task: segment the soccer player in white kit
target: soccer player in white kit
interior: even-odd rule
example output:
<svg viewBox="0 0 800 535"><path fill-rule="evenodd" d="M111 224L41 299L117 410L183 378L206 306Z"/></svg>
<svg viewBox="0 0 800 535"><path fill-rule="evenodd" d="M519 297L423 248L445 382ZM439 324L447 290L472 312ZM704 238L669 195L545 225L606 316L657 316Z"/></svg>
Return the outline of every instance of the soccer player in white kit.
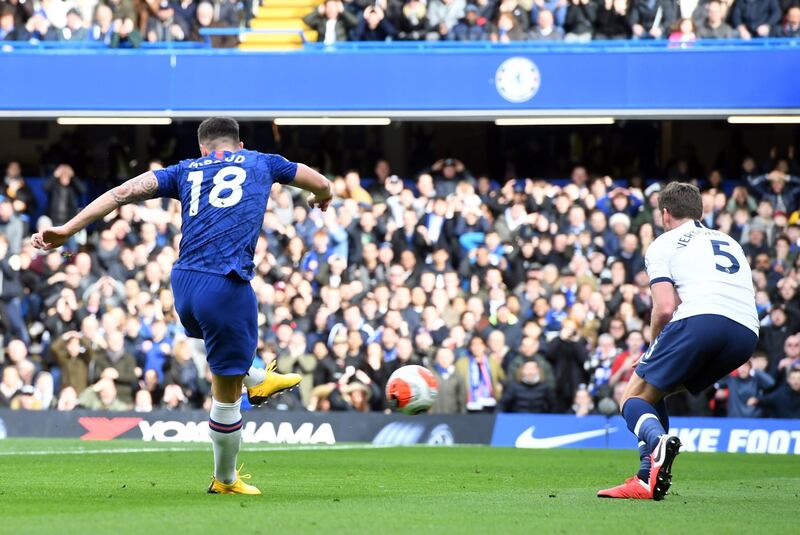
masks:
<svg viewBox="0 0 800 535"><path fill-rule="evenodd" d="M652 243L646 253L646 267L650 282L653 305L651 321L652 343L637 366L623 398L622 412L629 429L638 437L642 464L638 473L619 486L599 491L598 497L662 500L670 487L672 463L681 446L679 439L668 434L669 423L664 400L667 395L684 390L696 395L734 370L750 358L757 344L759 326L750 267L740 245L724 233L704 227L700 222L702 215L701 194L695 185L674 182L660 192L659 205L666 232Z"/></svg>

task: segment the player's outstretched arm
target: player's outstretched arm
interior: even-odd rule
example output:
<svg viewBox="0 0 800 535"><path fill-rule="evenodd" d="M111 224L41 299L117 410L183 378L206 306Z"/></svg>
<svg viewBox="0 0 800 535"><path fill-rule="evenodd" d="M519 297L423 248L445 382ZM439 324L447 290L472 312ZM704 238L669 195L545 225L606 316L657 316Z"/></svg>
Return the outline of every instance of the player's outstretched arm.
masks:
<svg viewBox="0 0 800 535"><path fill-rule="evenodd" d="M153 171L148 171L106 192L92 202L82 210L64 225L45 229L32 235L32 244L39 249L49 250L60 247L73 235L95 221L107 215L123 205L149 199L155 197L158 189L158 181Z"/></svg>
<svg viewBox="0 0 800 535"><path fill-rule="evenodd" d="M298 164L295 176L290 185L300 188L313 194L306 199L311 207L317 207L324 211L326 210L333 196L332 186L329 180L321 174L314 170L304 164Z"/></svg>

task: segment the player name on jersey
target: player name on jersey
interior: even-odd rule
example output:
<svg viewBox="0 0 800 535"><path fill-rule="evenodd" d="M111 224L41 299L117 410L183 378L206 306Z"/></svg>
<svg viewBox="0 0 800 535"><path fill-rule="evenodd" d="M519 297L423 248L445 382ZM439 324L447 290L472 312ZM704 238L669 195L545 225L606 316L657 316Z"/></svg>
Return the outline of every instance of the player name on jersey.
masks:
<svg viewBox="0 0 800 535"><path fill-rule="evenodd" d="M245 162L245 156L240 154L234 153L228 153L228 155L220 158L215 159L211 159L195 160L188 164L188 168L199 168L205 166L214 164L218 164L220 161L228 163L232 163L239 164Z"/></svg>

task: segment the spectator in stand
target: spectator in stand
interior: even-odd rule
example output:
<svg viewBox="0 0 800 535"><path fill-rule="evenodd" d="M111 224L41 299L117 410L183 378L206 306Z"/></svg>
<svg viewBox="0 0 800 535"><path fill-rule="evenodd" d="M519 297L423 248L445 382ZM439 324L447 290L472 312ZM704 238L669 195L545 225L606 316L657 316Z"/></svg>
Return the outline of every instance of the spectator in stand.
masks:
<svg viewBox="0 0 800 535"><path fill-rule="evenodd" d="M732 39L737 37L738 35L732 27L726 23L723 14L723 6L721 0L711 0L706 4L707 8L705 18L701 25L696 32L699 39Z"/></svg>
<svg viewBox="0 0 800 535"><path fill-rule="evenodd" d="M563 28L565 32L564 39L567 42L587 42L591 41L598 10L598 4L593 0L570 0L570 4L567 10L566 17Z"/></svg>
<svg viewBox="0 0 800 535"><path fill-rule="evenodd" d="M754 176L748 179L748 184L753 194L760 200L766 200L771 204L774 210L786 213L791 213L798 209L797 199L800 194L800 177L788 175L780 170L776 169L768 174Z"/></svg>
<svg viewBox="0 0 800 535"><path fill-rule="evenodd" d="M195 17L192 21L191 32L189 40L194 41L207 43L214 48L233 48L237 46L239 41L238 36L234 35L224 35L204 36L200 34L200 29L213 28L219 28L230 27L225 24L214 20L214 7L211 2L201 1L197 6L195 13Z"/></svg>
<svg viewBox="0 0 800 535"><path fill-rule="evenodd" d="M341 1L335 0L327 0L314 11L303 18L303 21L314 30L318 32L318 41L330 46L336 42L347 41L350 30L358 24L358 18L349 11L345 10L344 5Z"/></svg>
<svg viewBox="0 0 800 535"><path fill-rule="evenodd" d="M500 13L495 24L492 27L489 37L492 42L508 43L508 42L525 40L526 37L521 27L514 16L509 13Z"/></svg>
<svg viewBox="0 0 800 535"><path fill-rule="evenodd" d="M575 392L569 412L578 417L582 417L596 413L593 399L591 394L585 385L580 385Z"/></svg>
<svg viewBox="0 0 800 535"><path fill-rule="evenodd" d="M97 4L94 12L93 23L88 32L88 40L93 41L100 41L110 46L115 37L116 33L113 24L113 12L106 4Z"/></svg>
<svg viewBox="0 0 800 535"><path fill-rule="evenodd" d="M8 245L8 254L13 255L17 254L21 251L23 235L25 232L25 225L15 211L11 199L7 197L0 197L0 234L5 235Z"/></svg>
<svg viewBox="0 0 800 535"><path fill-rule="evenodd" d="M431 367L432 372L436 378L438 383L438 392L436 400L431 412L434 414L455 414L464 412L465 408L466 392L464 392L464 384L456 372L455 364L455 357L453 351L446 347L440 347L436 353L435 361Z"/></svg>
<svg viewBox="0 0 800 535"><path fill-rule="evenodd" d="M28 34L28 39L32 41L42 41L46 42L59 40L59 36L57 30L43 12L40 11L35 13L26 23L25 28Z"/></svg>
<svg viewBox="0 0 800 535"><path fill-rule="evenodd" d="M733 26L739 33L740 38L745 39L750 39L756 37L768 37L772 29L780 20L782 14L778 0L736 0L732 7L730 19Z"/></svg>
<svg viewBox="0 0 800 535"><path fill-rule="evenodd" d="M29 38L28 33L23 25L18 25L15 16L16 12L14 7L4 3L0 5L0 41L23 41ZM28 2L27 5L32 5L32 2Z"/></svg>
<svg viewBox="0 0 800 535"><path fill-rule="evenodd" d="M640 331L631 331L626 340L626 350L618 354L612 364L611 369L611 375L609 379L609 386L614 387L620 383L627 383L631 378L635 368L644 353L645 345L644 337Z"/></svg>
<svg viewBox="0 0 800 535"><path fill-rule="evenodd" d="M537 24L539 11L543 9L549 10L553 13L555 25L563 29L569 4L569 0L533 0L531 5L530 16L531 25L534 26Z"/></svg>
<svg viewBox="0 0 800 535"><path fill-rule="evenodd" d="M767 363L766 354L755 354L751 360L745 363L729 376L722 379L714 386L717 390L714 398L720 401L727 401L727 417L755 418L764 416L762 407L748 402L752 398L758 398L775 385L775 381L765 370Z"/></svg>
<svg viewBox="0 0 800 535"><path fill-rule="evenodd" d="M73 7L67 12L66 19L66 23L64 27L58 30L59 34L59 40L66 41L85 41L88 37L88 31L84 25L83 18L79 10Z"/></svg>
<svg viewBox="0 0 800 535"><path fill-rule="evenodd" d="M629 39L631 36L631 29L627 15L627 9L628 5L627 0L603 0L603 3L599 7L595 24L595 29L594 40L612 40Z"/></svg>
<svg viewBox="0 0 800 535"><path fill-rule="evenodd" d="M47 214L55 225L62 225L76 214L81 204L81 199L86 191L86 187L82 180L77 178L71 166L67 164L61 164L53 171L53 177L44 184L44 188L48 195L48 205Z"/></svg>
<svg viewBox="0 0 800 535"><path fill-rule="evenodd" d="M629 22L631 26L634 39L659 39L663 38L676 19L675 4L670 0L632 0L629 11Z"/></svg>
<svg viewBox="0 0 800 535"><path fill-rule="evenodd" d="M800 37L800 5L793 5L786 10L785 20L773 28L772 35L776 37L791 38L795 38Z"/></svg>
<svg viewBox="0 0 800 535"><path fill-rule="evenodd" d="M478 13L478 7L470 3L465 10L465 15L451 30L447 40L462 41L481 41L486 39L486 35L485 21L482 23Z"/></svg>
<svg viewBox="0 0 800 535"><path fill-rule="evenodd" d="M218 5L218 12L217 19L223 27L239 27L242 22L247 22L252 15L252 10L247 10L245 6L250 0L248 0L244 3L239 0L222 0Z"/></svg>
<svg viewBox="0 0 800 535"><path fill-rule="evenodd" d="M589 386L589 390L592 395L596 397L607 397L611 395L611 387L610 380L612 376L613 364L621 352L616 346L613 336L609 334L603 334L598 339L597 347L595 351L585 363L585 367L591 378L591 382Z"/></svg>
<svg viewBox="0 0 800 535"><path fill-rule="evenodd" d="M794 334L786 339L783 350L783 356L769 369L775 377L780 380L790 370L800 366L800 334Z"/></svg>
<svg viewBox="0 0 800 535"><path fill-rule="evenodd" d="M37 207L37 201L32 191L25 181L21 174L21 168L19 163L15 161L10 161L7 166L0 191L0 197L4 196L11 200L13 208L18 215L30 217L35 211Z"/></svg>
<svg viewBox="0 0 800 535"><path fill-rule="evenodd" d="M497 407L497 412L522 413L526 412L535 413L546 413L553 412L555 404L554 394L549 386L542 381L538 364L532 360L524 363L519 369L514 380L510 381L504 390L503 395Z"/></svg>
<svg viewBox="0 0 800 535"><path fill-rule="evenodd" d="M572 405L574 396L578 386L587 382L588 374L584 366L588 358L586 346L581 337L573 320L569 319L563 321L557 337L548 343L547 347L546 358L552 365L556 381L556 399L558 408L563 411Z"/></svg>
<svg viewBox="0 0 800 535"><path fill-rule="evenodd" d="M760 396L754 396L748 400L748 405L761 407L762 409L766 409L767 415L776 418L785 418L796 419L800 418L800 367L795 367L790 370L787 376L786 382L770 393Z"/></svg>
<svg viewBox="0 0 800 535"><path fill-rule="evenodd" d="M540 9L538 13L536 26L530 31L529 37L531 40L544 41L560 41L564 39L563 29L556 26L555 27L553 13L545 9Z"/></svg>
<svg viewBox="0 0 800 535"><path fill-rule="evenodd" d="M137 25L137 15L133 0L107 0L107 5L111 8L113 15L113 26L115 33L115 39L112 41L111 46L133 47L138 47L142 41L142 37ZM120 41L115 42L116 38Z"/></svg>
<svg viewBox="0 0 800 535"><path fill-rule="evenodd" d="M670 33L668 39L670 43L680 43L682 44L691 43L697 40L697 30L695 24L691 18L685 18L677 21Z"/></svg>
<svg viewBox="0 0 800 535"><path fill-rule="evenodd" d="M148 42L184 41L189 33L189 28L186 22L181 18L176 16L174 5L167 0L162 0L159 4L156 16L149 19L146 33Z"/></svg>
<svg viewBox="0 0 800 535"><path fill-rule="evenodd" d="M467 356L456 360L456 372L460 378L466 394L466 411L471 412L493 412L496 405L502 394L502 385L505 380L505 375L499 363L489 359L485 340L479 335L474 335L469 342L469 352Z"/></svg>
<svg viewBox="0 0 800 535"><path fill-rule="evenodd" d="M396 12L392 18L398 30L398 39L414 41L424 39L429 30L429 25L427 17L427 10L426 3L420 0L410 0L402 4L398 3L391 4L400 7L399 9L395 8Z"/></svg>
<svg viewBox="0 0 800 535"><path fill-rule="evenodd" d="M114 330L105 334L107 349L97 352L93 366L93 374L92 381L97 382L103 379L111 380L115 385L116 397L123 403L129 406L133 404L133 390L137 379L136 370L136 359L130 354L125 352L123 332Z"/></svg>
<svg viewBox="0 0 800 535"><path fill-rule="evenodd" d="M190 26L196 18L196 12L199 5L193 0L176 0L173 4L175 11L175 17L183 19L185 25Z"/></svg>
<svg viewBox="0 0 800 535"><path fill-rule="evenodd" d="M61 388L71 387L77 392L83 392L89 385L89 369L94 357L89 341L85 339L77 331L68 331L52 343L50 347L51 358L59 370Z"/></svg>
<svg viewBox="0 0 800 535"><path fill-rule="evenodd" d="M13 366L7 366L2 369L2 380L0 380L0 407L9 407L13 398L17 395L24 385L20 377L18 369Z"/></svg>
<svg viewBox="0 0 800 535"><path fill-rule="evenodd" d="M393 39L396 33L395 28L385 16L384 12L378 5L369 6L365 9L353 34L354 41L384 41Z"/></svg>
<svg viewBox="0 0 800 535"><path fill-rule="evenodd" d="M427 14L428 20L431 30L427 35L425 39L433 41L445 39L451 30L461 18L465 16L466 0L431 0L428 3Z"/></svg>
<svg viewBox="0 0 800 535"><path fill-rule="evenodd" d="M0 233L0 333L20 338L27 343L31 342L29 332L22 313L23 288L20 281L20 272L21 262L19 256L9 254L9 245L8 238Z"/></svg>
<svg viewBox="0 0 800 535"><path fill-rule="evenodd" d="M96 383L82 392L78 399L78 407L93 410L120 411L130 410L133 405L125 403L118 399L116 386L113 380L108 378L102 378Z"/></svg>

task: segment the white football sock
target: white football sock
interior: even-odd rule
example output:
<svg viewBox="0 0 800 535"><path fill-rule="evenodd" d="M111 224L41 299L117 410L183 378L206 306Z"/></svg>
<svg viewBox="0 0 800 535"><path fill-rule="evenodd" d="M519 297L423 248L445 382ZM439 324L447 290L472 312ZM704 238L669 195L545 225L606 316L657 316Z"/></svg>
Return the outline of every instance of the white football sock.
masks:
<svg viewBox="0 0 800 535"><path fill-rule="evenodd" d="M240 409L241 399L233 403L223 403L213 399L209 423L209 435L213 443L214 459L214 475L216 479L226 484L232 484L236 478L236 459L240 448L242 421Z"/></svg>
<svg viewBox="0 0 800 535"><path fill-rule="evenodd" d="M247 374L244 378L244 384L247 388L251 388L258 385L263 382L266 376L266 369L256 368L251 366L249 369Z"/></svg>

